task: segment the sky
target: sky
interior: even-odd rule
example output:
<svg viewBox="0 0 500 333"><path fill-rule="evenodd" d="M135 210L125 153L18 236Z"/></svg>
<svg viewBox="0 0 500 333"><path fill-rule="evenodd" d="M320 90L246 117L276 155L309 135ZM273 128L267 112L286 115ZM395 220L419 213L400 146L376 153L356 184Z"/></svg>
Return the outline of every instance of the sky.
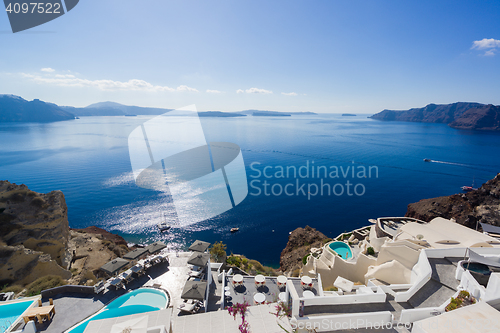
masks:
<svg viewBox="0 0 500 333"><path fill-rule="evenodd" d="M61 105L82 107L96 102L111 101L131 105L177 108L193 104L200 110L238 111L248 109L291 111L375 113L385 109L405 109L424 106L430 103L445 104L459 101L500 104L500 1L438 0L403 1L399 0L252 1L88 0L82 0L72 11L50 22L23 32L12 33L6 12L0 13L0 93L18 95L29 100L36 98Z"/></svg>

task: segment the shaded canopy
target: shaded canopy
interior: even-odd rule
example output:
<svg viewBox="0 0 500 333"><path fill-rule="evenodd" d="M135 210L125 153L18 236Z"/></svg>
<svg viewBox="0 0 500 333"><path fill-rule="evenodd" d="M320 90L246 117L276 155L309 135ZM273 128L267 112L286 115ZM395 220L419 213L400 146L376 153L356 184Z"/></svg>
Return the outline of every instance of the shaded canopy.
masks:
<svg viewBox="0 0 500 333"><path fill-rule="evenodd" d="M117 258L113 260L100 267L100 269L110 275L112 275L119 270L125 266L129 263L129 261L122 258Z"/></svg>
<svg viewBox="0 0 500 333"><path fill-rule="evenodd" d="M149 245L145 248L149 253L153 254L162 250L163 249L167 247L167 245L160 241L158 241Z"/></svg>
<svg viewBox="0 0 500 333"><path fill-rule="evenodd" d="M129 252L123 256L123 258L131 260L134 260L138 258L147 252L149 251L145 248L138 248L134 250Z"/></svg>
<svg viewBox="0 0 500 333"><path fill-rule="evenodd" d="M206 253L204 253L194 252L189 259L187 263L191 265L194 265L202 267L206 265L210 257L210 254Z"/></svg>
<svg viewBox="0 0 500 333"><path fill-rule="evenodd" d="M207 282L205 281L187 281L181 294L181 298L186 299L191 299L203 301L204 299L207 286Z"/></svg>
<svg viewBox="0 0 500 333"><path fill-rule="evenodd" d="M208 248L210 245L210 243L198 240L196 240L189 248L190 251L203 252L205 252Z"/></svg>
<svg viewBox="0 0 500 333"><path fill-rule="evenodd" d="M489 224L483 223L480 222L482 228L484 232L498 234L500 235L500 227L494 226Z"/></svg>

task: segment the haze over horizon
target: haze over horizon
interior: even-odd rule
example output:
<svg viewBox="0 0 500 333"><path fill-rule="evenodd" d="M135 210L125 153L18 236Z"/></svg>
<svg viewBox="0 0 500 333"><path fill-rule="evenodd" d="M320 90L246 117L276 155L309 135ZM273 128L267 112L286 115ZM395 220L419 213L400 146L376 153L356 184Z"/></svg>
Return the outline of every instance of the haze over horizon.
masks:
<svg viewBox="0 0 500 333"><path fill-rule="evenodd" d="M107 101L146 107L177 108L195 103L199 110L237 111L251 109L297 112L303 111L337 113L375 113L385 109L399 110L425 106L430 103L445 104L461 101L500 105L500 28L496 22L500 12L500 3L496 1L459 3L447 0L404 3L389 0L371 1L319 1L315 2L263 1L242 2L218 1L163 2L154 0L145 4L138 1L117 2L89 0L81 3L66 15L28 31L12 34L6 13L0 14L0 36L3 51L0 55L0 93L17 95L29 100L39 99L65 106L83 107L94 103Z"/></svg>

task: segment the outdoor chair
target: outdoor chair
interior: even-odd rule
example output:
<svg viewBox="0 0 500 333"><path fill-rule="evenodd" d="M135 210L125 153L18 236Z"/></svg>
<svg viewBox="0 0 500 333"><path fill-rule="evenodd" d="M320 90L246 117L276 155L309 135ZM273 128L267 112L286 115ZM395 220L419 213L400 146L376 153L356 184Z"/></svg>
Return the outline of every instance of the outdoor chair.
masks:
<svg viewBox="0 0 500 333"><path fill-rule="evenodd" d="M178 308L180 311L185 313L192 314L197 313L200 309L202 305L203 304L199 301L196 301L192 303L182 303Z"/></svg>

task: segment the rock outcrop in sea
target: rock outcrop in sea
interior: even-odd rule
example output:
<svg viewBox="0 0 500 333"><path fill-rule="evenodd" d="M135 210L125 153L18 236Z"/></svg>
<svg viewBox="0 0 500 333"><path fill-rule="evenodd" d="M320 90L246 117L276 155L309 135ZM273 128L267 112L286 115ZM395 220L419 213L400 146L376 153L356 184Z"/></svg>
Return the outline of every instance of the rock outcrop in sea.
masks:
<svg viewBox="0 0 500 333"><path fill-rule="evenodd" d="M440 105L430 104L422 108L414 108L402 111L388 110L384 110L370 117L378 120L389 121L422 122L427 123L442 123L447 124L451 127L458 129L495 131L500 131L500 106L489 104L487 105L478 103L456 102L458 103Z"/></svg>

